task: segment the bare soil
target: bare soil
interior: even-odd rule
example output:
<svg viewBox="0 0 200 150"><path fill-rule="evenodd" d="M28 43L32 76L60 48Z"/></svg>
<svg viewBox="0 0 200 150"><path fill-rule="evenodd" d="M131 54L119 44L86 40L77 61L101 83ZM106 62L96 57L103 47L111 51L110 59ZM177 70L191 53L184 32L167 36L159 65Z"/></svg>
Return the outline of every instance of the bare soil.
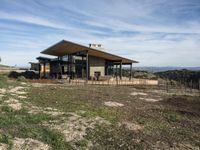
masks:
<svg viewBox="0 0 200 150"><path fill-rule="evenodd" d="M13 82L6 88L1 88L0 93L2 95L0 101L0 149L6 149L10 146L14 149L97 149L163 149L180 150L185 149L197 150L200 146L200 98L197 92L181 93L178 88L177 91L167 91L159 87L131 86L92 86L88 85L82 86L75 86L47 83L30 83L22 84Z"/></svg>
<svg viewBox="0 0 200 150"><path fill-rule="evenodd" d="M49 150L50 148L48 145L41 142L40 141L29 138L24 139L22 138L15 138L13 142L13 146L12 149L15 150Z"/></svg>

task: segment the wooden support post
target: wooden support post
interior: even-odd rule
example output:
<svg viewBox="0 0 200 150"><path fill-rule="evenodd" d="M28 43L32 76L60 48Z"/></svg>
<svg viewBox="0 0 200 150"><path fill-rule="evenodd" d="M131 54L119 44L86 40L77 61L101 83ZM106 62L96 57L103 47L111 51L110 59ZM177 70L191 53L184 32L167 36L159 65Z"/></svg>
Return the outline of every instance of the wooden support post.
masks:
<svg viewBox="0 0 200 150"><path fill-rule="evenodd" d="M117 69L115 69L116 79L118 76L118 66L117 63L115 68Z"/></svg>
<svg viewBox="0 0 200 150"><path fill-rule="evenodd" d="M68 57L67 70L67 74L69 78L70 75L70 57L68 53L67 57Z"/></svg>
<svg viewBox="0 0 200 150"><path fill-rule="evenodd" d="M112 65L111 69L112 67L112 75L114 78L114 65Z"/></svg>
<svg viewBox="0 0 200 150"><path fill-rule="evenodd" d="M130 81L132 78L132 62L130 65Z"/></svg>
<svg viewBox="0 0 200 150"><path fill-rule="evenodd" d="M39 79L41 79L41 64L39 62Z"/></svg>
<svg viewBox="0 0 200 150"><path fill-rule="evenodd" d="M116 78L116 85L118 85L118 65L116 63L116 72L115 70Z"/></svg>
<svg viewBox="0 0 200 150"><path fill-rule="evenodd" d="M106 64L106 74L104 75L108 75L109 66L110 65Z"/></svg>
<svg viewBox="0 0 200 150"><path fill-rule="evenodd" d="M60 72L60 77L62 80L62 70L61 61L61 57L58 57L59 64Z"/></svg>
<svg viewBox="0 0 200 150"><path fill-rule="evenodd" d="M200 78L198 83L199 93L199 97L200 95Z"/></svg>
<svg viewBox="0 0 200 150"><path fill-rule="evenodd" d="M62 80L62 66L60 62L59 61L60 73L60 77Z"/></svg>
<svg viewBox="0 0 200 150"><path fill-rule="evenodd" d="M199 92L200 90L200 78L198 84Z"/></svg>
<svg viewBox="0 0 200 150"><path fill-rule="evenodd" d="M122 78L122 60L120 63L120 81Z"/></svg>
<svg viewBox="0 0 200 150"><path fill-rule="evenodd" d="M43 65L45 66L43 68L44 78L46 78L46 64L45 61Z"/></svg>
<svg viewBox="0 0 200 150"><path fill-rule="evenodd" d="M104 70L105 68L105 75L107 75L107 69L108 65L105 63L104 67L105 66Z"/></svg>
<svg viewBox="0 0 200 150"><path fill-rule="evenodd" d="M86 80L88 83L89 75L89 59L88 50L86 53Z"/></svg>
<svg viewBox="0 0 200 150"><path fill-rule="evenodd" d="M82 80L83 78L84 70L83 65L84 67L83 63L83 59L84 60L82 55L82 60L81 71Z"/></svg>
<svg viewBox="0 0 200 150"><path fill-rule="evenodd" d="M69 69L70 79L72 79L72 56L73 55L69 54L69 61L70 59L69 64L70 62L69 66Z"/></svg>

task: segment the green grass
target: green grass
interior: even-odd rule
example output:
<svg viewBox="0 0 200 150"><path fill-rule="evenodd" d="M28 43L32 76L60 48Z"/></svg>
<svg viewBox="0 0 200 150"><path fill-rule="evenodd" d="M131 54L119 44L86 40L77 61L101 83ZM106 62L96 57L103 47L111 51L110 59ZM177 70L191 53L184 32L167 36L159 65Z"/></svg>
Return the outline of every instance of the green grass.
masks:
<svg viewBox="0 0 200 150"><path fill-rule="evenodd" d="M155 149L155 145L159 142L163 143L168 149L182 143L190 144L199 147L200 143L198 139L200 138L200 99L196 96L179 96L171 95L171 96L158 93L148 92L148 97L156 98L158 96L162 96L163 100L159 102L148 102L139 99L141 96L130 96L130 93L136 90L132 87L114 86L66 86L52 85L54 86L34 87L30 87L28 90L28 99L21 101L22 102L26 101L41 108L49 107L56 108L61 111L78 113L83 117L93 118L99 116L112 123L108 125L98 125L93 129L87 129L87 135L82 140L71 143L66 142L63 134L55 130L50 129L42 124L45 122L57 121L57 123L61 123L63 118L55 117L42 113L34 114L29 114L26 109L16 111L2 103L12 97L11 93L6 93L2 99L0 110L0 143L5 143L12 147L12 141L14 137L31 138L41 141L49 145L54 149L73 149L72 144L81 149L85 149L90 140L93 144L92 149ZM120 126L118 124L124 122L134 122L144 127L138 131L129 131L124 125ZM115 108L104 106L104 101L114 101L124 104L124 107ZM6 80L4 87L12 85L12 86L16 86L20 84L20 82L11 80L13 82L7 82ZM145 92L150 89L147 87L135 87L140 91ZM80 110L86 111L82 114ZM158 149L164 148L161 145Z"/></svg>
<svg viewBox="0 0 200 150"><path fill-rule="evenodd" d="M133 92L132 87L120 87L98 86L71 86L67 87L49 86L50 87L33 88L30 90L29 97L29 101L33 102L36 105L40 106L57 108L57 109L68 112L70 111L74 112L79 110L83 110L86 112L81 116L92 118L96 116L100 116L111 122L111 125L105 126L98 126L94 129L88 129L86 139L91 141L97 145L94 145L94 149L145 149L143 148L152 149L159 140L169 148L175 146L174 143L190 143L193 145L198 146L199 142L193 138L199 139L200 123L199 114L200 116L199 108L200 104L199 97L183 96L172 96L162 95L164 100L160 102L152 103L139 100L139 96L131 97L129 92ZM117 126L118 122L124 122L122 121L136 122L144 127L141 131L137 132L130 131L124 127ZM125 104L125 106L120 108L113 108L104 106L104 101L116 101ZM140 90L147 90L143 86ZM85 143L81 141L80 145L84 145ZM158 96L153 94L148 97Z"/></svg>
<svg viewBox="0 0 200 150"><path fill-rule="evenodd" d="M8 145L8 149L10 150L12 147L13 143L11 139L12 139L12 136L8 134L0 134L0 143L3 143Z"/></svg>
<svg viewBox="0 0 200 150"><path fill-rule="evenodd" d="M0 143L3 143L8 144L10 150L11 149L13 144L13 140L15 137L22 138L32 138L43 142L51 146L53 148L51 149L60 150L73 149L73 148L70 144L66 142L63 134L55 130L52 130L47 127L43 125L43 122L48 122L57 119L59 119L43 113L32 114L28 113L28 110L24 109L24 108L20 110L16 111L14 110L6 104L4 104L4 100L5 101L12 97L11 93L5 93L0 102L2 106L0 108ZM6 75L1 74L0 77L0 88L4 88L7 89L9 85L14 87L20 85L20 81L17 81L8 79Z"/></svg>
<svg viewBox="0 0 200 150"><path fill-rule="evenodd" d="M17 79L17 81L23 82L27 82L28 80L23 76L19 76Z"/></svg>
<svg viewBox="0 0 200 150"><path fill-rule="evenodd" d="M12 146L12 142L11 142L14 137L25 138L32 138L41 141L50 145L53 149L58 150L73 149L70 145L69 143L65 142L65 139L62 133L60 133L54 130L52 130L42 125L44 121L48 122L56 119L44 113L33 114L29 114L27 110L26 109L22 109L18 111L15 111L11 108L7 106L3 106L2 108L1 106L1 112L3 112L0 116L0 127L2 134L1 132L0 141L1 143L5 143L10 145L10 147Z"/></svg>
<svg viewBox="0 0 200 150"><path fill-rule="evenodd" d="M36 105L40 106L57 108L58 109L67 112L74 112L79 110L83 110L87 113L81 114L79 114L85 117L94 117L99 116L104 118L112 122L114 122L118 121L120 114L118 109L111 109L102 105L101 102L102 101L96 102L96 100L92 101L91 99L92 97L85 96L85 91L79 90L78 88L76 89L67 89L67 90L63 88L46 87L44 88L32 88L29 93L28 100Z"/></svg>
<svg viewBox="0 0 200 150"><path fill-rule="evenodd" d="M8 88L10 86L19 86L21 83L21 81L19 81L12 79L8 78L8 74L0 74L0 88Z"/></svg>
<svg viewBox="0 0 200 150"><path fill-rule="evenodd" d="M140 149L144 149L144 142L142 141L138 142L139 137L139 133L134 132L127 129L123 126L120 127L115 125L109 126L105 125L103 126L98 126L94 129L88 129L86 138L94 143L97 143L94 145L94 149L100 150L105 149L114 150L127 149L125 150Z"/></svg>
<svg viewBox="0 0 200 150"><path fill-rule="evenodd" d="M166 111L163 115L167 120L169 122L181 122L179 121L183 120L183 116L177 113L178 112L169 111L167 113Z"/></svg>
<svg viewBox="0 0 200 150"><path fill-rule="evenodd" d="M7 86L7 81L8 79L6 75L2 74L0 74L0 88L8 87Z"/></svg>

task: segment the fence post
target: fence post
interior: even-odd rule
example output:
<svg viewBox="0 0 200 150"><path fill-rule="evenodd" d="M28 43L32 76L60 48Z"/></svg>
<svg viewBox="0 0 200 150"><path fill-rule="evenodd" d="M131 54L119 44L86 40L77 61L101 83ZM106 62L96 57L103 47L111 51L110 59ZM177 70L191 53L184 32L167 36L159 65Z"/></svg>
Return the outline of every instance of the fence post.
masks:
<svg viewBox="0 0 200 150"><path fill-rule="evenodd" d="M199 95L200 97L200 78L198 84Z"/></svg>
<svg viewBox="0 0 200 150"><path fill-rule="evenodd" d="M184 81L185 93L187 93L187 85L188 87L186 80L184 78Z"/></svg>
<svg viewBox="0 0 200 150"><path fill-rule="evenodd" d="M200 78L198 84L198 88L200 91Z"/></svg>
<svg viewBox="0 0 200 150"><path fill-rule="evenodd" d="M168 94L168 78L166 81L166 90Z"/></svg>

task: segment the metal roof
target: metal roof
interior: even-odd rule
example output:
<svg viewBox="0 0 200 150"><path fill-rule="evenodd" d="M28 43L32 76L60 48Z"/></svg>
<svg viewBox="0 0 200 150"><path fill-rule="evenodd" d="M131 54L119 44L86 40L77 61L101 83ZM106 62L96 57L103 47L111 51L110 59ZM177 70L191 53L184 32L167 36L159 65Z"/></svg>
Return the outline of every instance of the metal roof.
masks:
<svg viewBox="0 0 200 150"><path fill-rule="evenodd" d="M85 46L72 42L64 40L63 40L41 52L42 54L46 54L56 56L63 56L67 54L71 54L85 52L87 51L89 55L89 56L93 56L102 58L110 61L117 62L121 62L125 64L132 63L138 63L137 61L126 58L119 56L103 51L92 48Z"/></svg>

